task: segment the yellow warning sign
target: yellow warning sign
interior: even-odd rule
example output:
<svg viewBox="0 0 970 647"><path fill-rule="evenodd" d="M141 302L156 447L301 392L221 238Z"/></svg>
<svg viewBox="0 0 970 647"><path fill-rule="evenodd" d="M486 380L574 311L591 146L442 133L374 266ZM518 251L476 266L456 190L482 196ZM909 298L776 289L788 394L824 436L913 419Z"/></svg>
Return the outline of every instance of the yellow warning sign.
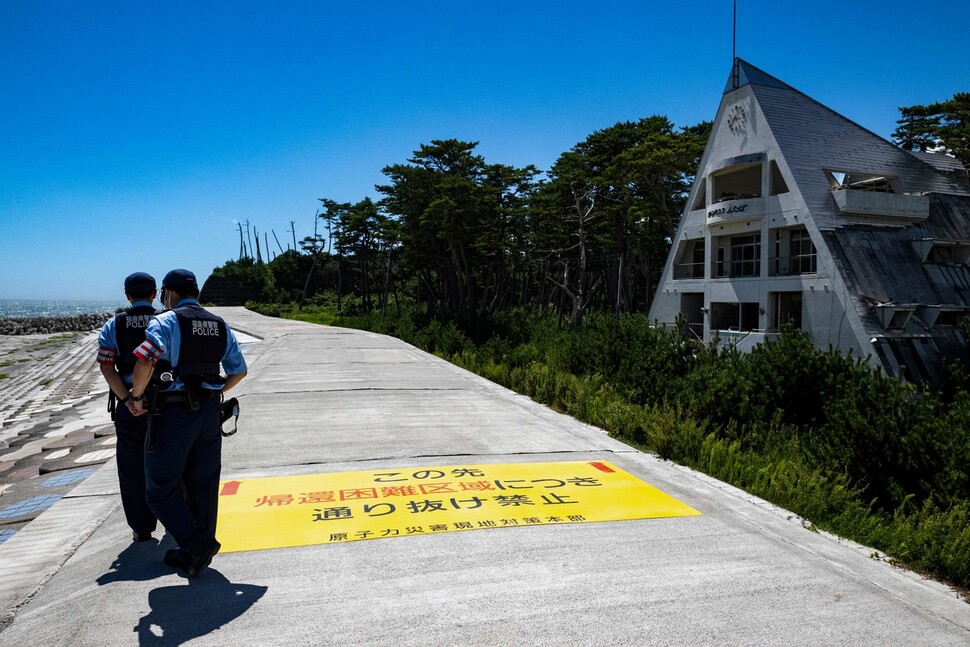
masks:
<svg viewBox="0 0 970 647"><path fill-rule="evenodd" d="M218 536L223 552L240 551L495 528L701 515L697 511L608 462L594 461L419 467L224 481L220 484Z"/></svg>

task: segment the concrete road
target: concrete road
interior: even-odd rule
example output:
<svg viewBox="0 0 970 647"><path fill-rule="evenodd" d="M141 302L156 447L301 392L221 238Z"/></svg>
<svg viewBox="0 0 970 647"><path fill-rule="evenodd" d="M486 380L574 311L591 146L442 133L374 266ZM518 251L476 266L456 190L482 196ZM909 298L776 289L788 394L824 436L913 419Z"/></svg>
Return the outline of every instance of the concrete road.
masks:
<svg viewBox="0 0 970 647"><path fill-rule="evenodd" d="M628 448L596 429L577 422L389 337L265 318L237 308L219 309L236 328L262 339L247 347L251 375L236 389L244 408L239 433L224 443L224 480L418 467L605 460L702 513L698 516L489 529L224 553L197 579L189 581L160 562L171 540L158 532L159 543L130 544L110 462L0 547L0 602L7 613L1 645L125 645L142 644L259 645L970 645L970 606L947 587L894 567L866 548L806 529L795 516L710 478Z"/></svg>

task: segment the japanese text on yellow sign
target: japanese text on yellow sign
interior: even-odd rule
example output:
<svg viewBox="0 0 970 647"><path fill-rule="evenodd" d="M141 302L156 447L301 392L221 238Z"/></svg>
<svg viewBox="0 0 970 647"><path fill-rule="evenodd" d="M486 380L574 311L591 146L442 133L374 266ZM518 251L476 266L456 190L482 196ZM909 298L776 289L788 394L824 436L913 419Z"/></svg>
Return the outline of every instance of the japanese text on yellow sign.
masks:
<svg viewBox="0 0 970 647"><path fill-rule="evenodd" d="M223 552L228 552L506 527L701 515L697 511L606 461L421 467L238 480L221 482L218 536Z"/></svg>

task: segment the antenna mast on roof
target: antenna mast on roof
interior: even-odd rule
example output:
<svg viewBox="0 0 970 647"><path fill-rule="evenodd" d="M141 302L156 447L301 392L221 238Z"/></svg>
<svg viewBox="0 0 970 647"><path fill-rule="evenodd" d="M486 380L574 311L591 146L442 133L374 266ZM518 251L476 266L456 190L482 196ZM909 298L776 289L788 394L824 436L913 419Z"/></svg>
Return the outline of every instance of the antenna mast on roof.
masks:
<svg viewBox="0 0 970 647"><path fill-rule="evenodd" d="M732 44L732 62L733 70L732 74L733 82L733 88L736 89L739 87L739 68L737 60L736 51L737 16L737 0L734 0L733 5L733 21Z"/></svg>

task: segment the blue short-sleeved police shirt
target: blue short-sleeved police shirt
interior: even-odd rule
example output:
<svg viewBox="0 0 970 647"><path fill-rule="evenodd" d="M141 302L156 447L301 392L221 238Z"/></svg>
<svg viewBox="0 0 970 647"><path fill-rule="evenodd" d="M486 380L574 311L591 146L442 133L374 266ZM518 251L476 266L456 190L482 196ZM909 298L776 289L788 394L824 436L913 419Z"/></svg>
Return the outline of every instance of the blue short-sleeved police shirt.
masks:
<svg viewBox="0 0 970 647"><path fill-rule="evenodd" d="M140 359L154 363L161 360L165 360L176 366L179 358L181 334L176 313L170 310L153 317L147 325L145 342L134 351ZM235 335L227 324L227 339L226 348L221 363L226 375L234 375L246 372L248 368ZM184 390L184 383L177 377L167 391ZM197 299L188 298L180 301L176 307L193 304L201 306ZM212 390L219 390L222 385L203 383L203 387Z"/></svg>
<svg viewBox="0 0 970 647"><path fill-rule="evenodd" d="M111 317L101 328L98 339L98 352L96 360L98 364L114 364L120 350L117 343L116 322L116 317ZM132 303L131 308L142 306L152 307L152 302L145 300L140 300ZM131 376L124 376L126 384L131 384Z"/></svg>

